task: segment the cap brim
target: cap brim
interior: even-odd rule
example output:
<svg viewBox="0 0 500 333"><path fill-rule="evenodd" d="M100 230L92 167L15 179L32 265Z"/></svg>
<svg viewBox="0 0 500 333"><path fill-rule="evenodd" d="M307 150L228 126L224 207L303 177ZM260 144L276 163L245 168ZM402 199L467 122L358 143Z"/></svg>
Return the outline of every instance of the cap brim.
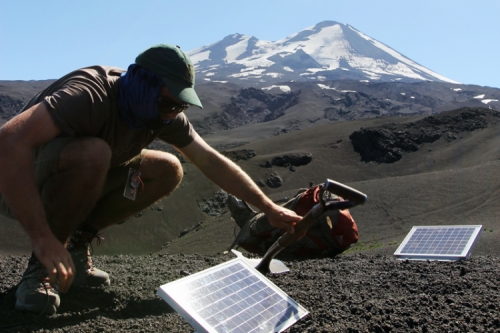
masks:
<svg viewBox="0 0 500 333"><path fill-rule="evenodd" d="M178 99L182 101L191 105L198 106L199 108L203 108L202 104L195 91L194 88L191 87L174 80L164 77L163 78L164 82L168 89L170 93Z"/></svg>

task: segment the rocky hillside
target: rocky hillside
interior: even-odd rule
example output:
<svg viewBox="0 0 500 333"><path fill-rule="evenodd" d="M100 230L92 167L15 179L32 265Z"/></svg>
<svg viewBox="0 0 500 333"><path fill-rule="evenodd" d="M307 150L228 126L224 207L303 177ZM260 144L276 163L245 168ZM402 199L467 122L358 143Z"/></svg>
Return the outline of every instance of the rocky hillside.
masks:
<svg viewBox="0 0 500 333"><path fill-rule="evenodd" d="M288 93L274 94L267 93L265 90L253 88L243 88L236 91L235 96L231 96L227 102L219 105L220 111L210 116L204 117L202 121L195 121L194 124L198 132L202 135L210 133L214 131L226 130L253 123L266 122L271 121L284 115L287 109L291 108L299 103L300 90Z"/></svg>
<svg viewBox="0 0 500 333"><path fill-rule="evenodd" d="M235 134L238 128L251 124L254 131L258 131L261 137L269 137L328 123L370 118L416 115L433 115L444 111L458 109L462 107L486 108L500 111L500 89L467 85L456 85L445 83L431 82L409 83L366 83L354 81L329 81L320 84L291 82L286 84L259 89L242 87L230 84L214 83L198 85L197 90L204 105L203 111L193 108L187 110L188 117L202 137L212 134L220 135L224 131L229 131Z"/></svg>
<svg viewBox="0 0 500 333"><path fill-rule="evenodd" d="M451 115L447 112L439 114L435 116L430 116L418 121L405 124L401 124L397 125L393 123L374 128L363 128L358 131L353 132L350 137L355 151L361 154L362 161L367 162L374 161L380 163L393 163L401 159L405 153L415 152L426 143L431 143L436 141L443 137L449 142L457 140L464 132L470 132L485 128L492 123L498 123L500 120L500 113L486 109L463 108L463 109L456 111Z"/></svg>
<svg viewBox="0 0 500 333"><path fill-rule="evenodd" d="M291 82L273 86L264 86L248 88L228 83L207 83L198 85L196 89L204 106L203 110L192 108L188 109L187 114L197 130L203 136L209 134L233 129L250 124L267 123L281 123L284 118L288 126L277 125L267 136L277 135L322 124L341 121L399 115L428 115L464 107L484 107L500 111L500 89L468 85L460 85L438 82L421 82L417 83L387 82L376 83L342 80L344 81L325 81L321 83L303 82ZM53 81L0 81L0 122L8 120L37 93Z"/></svg>

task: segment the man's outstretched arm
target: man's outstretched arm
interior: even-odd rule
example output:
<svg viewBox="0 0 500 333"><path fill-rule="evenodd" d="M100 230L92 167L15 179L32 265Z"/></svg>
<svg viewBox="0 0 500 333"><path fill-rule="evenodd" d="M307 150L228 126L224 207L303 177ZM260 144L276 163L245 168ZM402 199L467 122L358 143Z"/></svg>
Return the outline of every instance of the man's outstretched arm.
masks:
<svg viewBox="0 0 500 333"><path fill-rule="evenodd" d="M199 135L196 135L194 141L179 151L202 171L204 175L224 190L256 207L266 214L271 224L276 227L282 228L291 233L295 232L292 224L297 222L302 218L292 211L275 204L260 189L255 183L240 167L208 145Z"/></svg>
<svg viewBox="0 0 500 333"><path fill-rule="evenodd" d="M68 289L72 282L74 274L74 266L70 255L66 250L64 246L54 235L50 229L36 185L34 170L33 149L38 146L43 145L61 132L52 119L44 104L37 104L12 119L0 128L0 191L7 204L30 238L34 253L47 270L52 285L59 279L59 291L64 292Z"/></svg>

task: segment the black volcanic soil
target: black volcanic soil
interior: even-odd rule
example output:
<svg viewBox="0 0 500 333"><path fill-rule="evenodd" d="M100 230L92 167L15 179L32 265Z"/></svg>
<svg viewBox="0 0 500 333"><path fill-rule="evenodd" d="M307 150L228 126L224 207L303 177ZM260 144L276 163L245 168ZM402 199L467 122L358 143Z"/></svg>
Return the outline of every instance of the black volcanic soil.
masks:
<svg viewBox="0 0 500 333"><path fill-rule="evenodd" d="M498 256L479 256L463 262L419 262L399 261L387 256L355 254L329 258L300 261L284 261L292 271L278 275L269 275L267 277L311 313L289 328L288 332L500 332L500 260ZM0 307L2 332L116 332L120 331L141 332L194 332L193 328L169 307L155 292L159 286L182 277L182 271L193 273L228 260L230 255L209 256L193 255L152 255L148 256L101 256L96 258L96 264L111 273L112 285L105 288L83 289L73 288L61 298L62 303L57 315L37 317L35 315L14 310L14 287L21 277L27 258L10 256L0 258L2 277L0 285ZM22 324L8 328L4 325Z"/></svg>
<svg viewBox="0 0 500 333"><path fill-rule="evenodd" d="M350 185L368 194L370 202L351 211L359 227L360 241L349 252L334 258L286 261L292 272L268 277L311 313L291 327L287 332L500 332L500 244L498 235L500 228L500 153L499 139L500 119L496 111L479 109L448 111L434 118L414 117L380 118L322 125L261 140L256 139L257 126L241 127L237 137L228 138L225 133L213 134L207 141L228 147L227 155L234 160L256 180L264 181L276 173L283 183L275 189L265 185L262 190L274 199L282 198L311 183L318 183L330 178ZM144 332L193 332L192 328L161 299L154 294L159 286L182 277L182 270L193 273L233 258L221 254L234 240L234 222L219 204L222 194L188 163L184 163L185 175L180 188L173 194L142 214L117 227L105 231L103 245L94 248L96 266L109 272L112 278L111 287L87 290L75 288L63 296L58 315L42 317L14 310L15 288L25 270L27 257L22 255L30 245L17 222L0 218L0 332L110 332L121 331ZM445 225L482 224L484 228L470 260L463 262L403 262L395 260L392 254L413 225ZM379 160L365 158L355 150L349 135L361 130L367 139L379 139L380 146L400 153L401 158L390 163L382 158L388 154L381 150ZM275 165L271 161L278 156L310 155L313 159L294 168ZM201 211L205 207L218 209L214 218ZM231 144L245 141L251 142L232 151ZM435 141L417 139L423 128L423 139L440 135ZM480 126L469 126L469 119Z"/></svg>

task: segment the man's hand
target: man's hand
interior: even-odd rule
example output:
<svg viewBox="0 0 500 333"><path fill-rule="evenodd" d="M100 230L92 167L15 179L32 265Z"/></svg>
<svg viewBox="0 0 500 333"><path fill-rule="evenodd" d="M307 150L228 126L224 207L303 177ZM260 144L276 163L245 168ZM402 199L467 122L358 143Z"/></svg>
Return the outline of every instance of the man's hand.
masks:
<svg viewBox="0 0 500 333"><path fill-rule="evenodd" d="M52 286L59 280L59 292L63 293L67 292L73 281L75 272L75 268L70 254L59 240L53 236L52 237L39 240L33 244L34 253L37 258L46 269L49 277L50 283Z"/></svg>
<svg viewBox="0 0 500 333"><path fill-rule="evenodd" d="M303 218L298 215L293 211L278 205L274 204L270 209L264 212L269 221L272 226L284 229L291 234L295 233L294 226Z"/></svg>

